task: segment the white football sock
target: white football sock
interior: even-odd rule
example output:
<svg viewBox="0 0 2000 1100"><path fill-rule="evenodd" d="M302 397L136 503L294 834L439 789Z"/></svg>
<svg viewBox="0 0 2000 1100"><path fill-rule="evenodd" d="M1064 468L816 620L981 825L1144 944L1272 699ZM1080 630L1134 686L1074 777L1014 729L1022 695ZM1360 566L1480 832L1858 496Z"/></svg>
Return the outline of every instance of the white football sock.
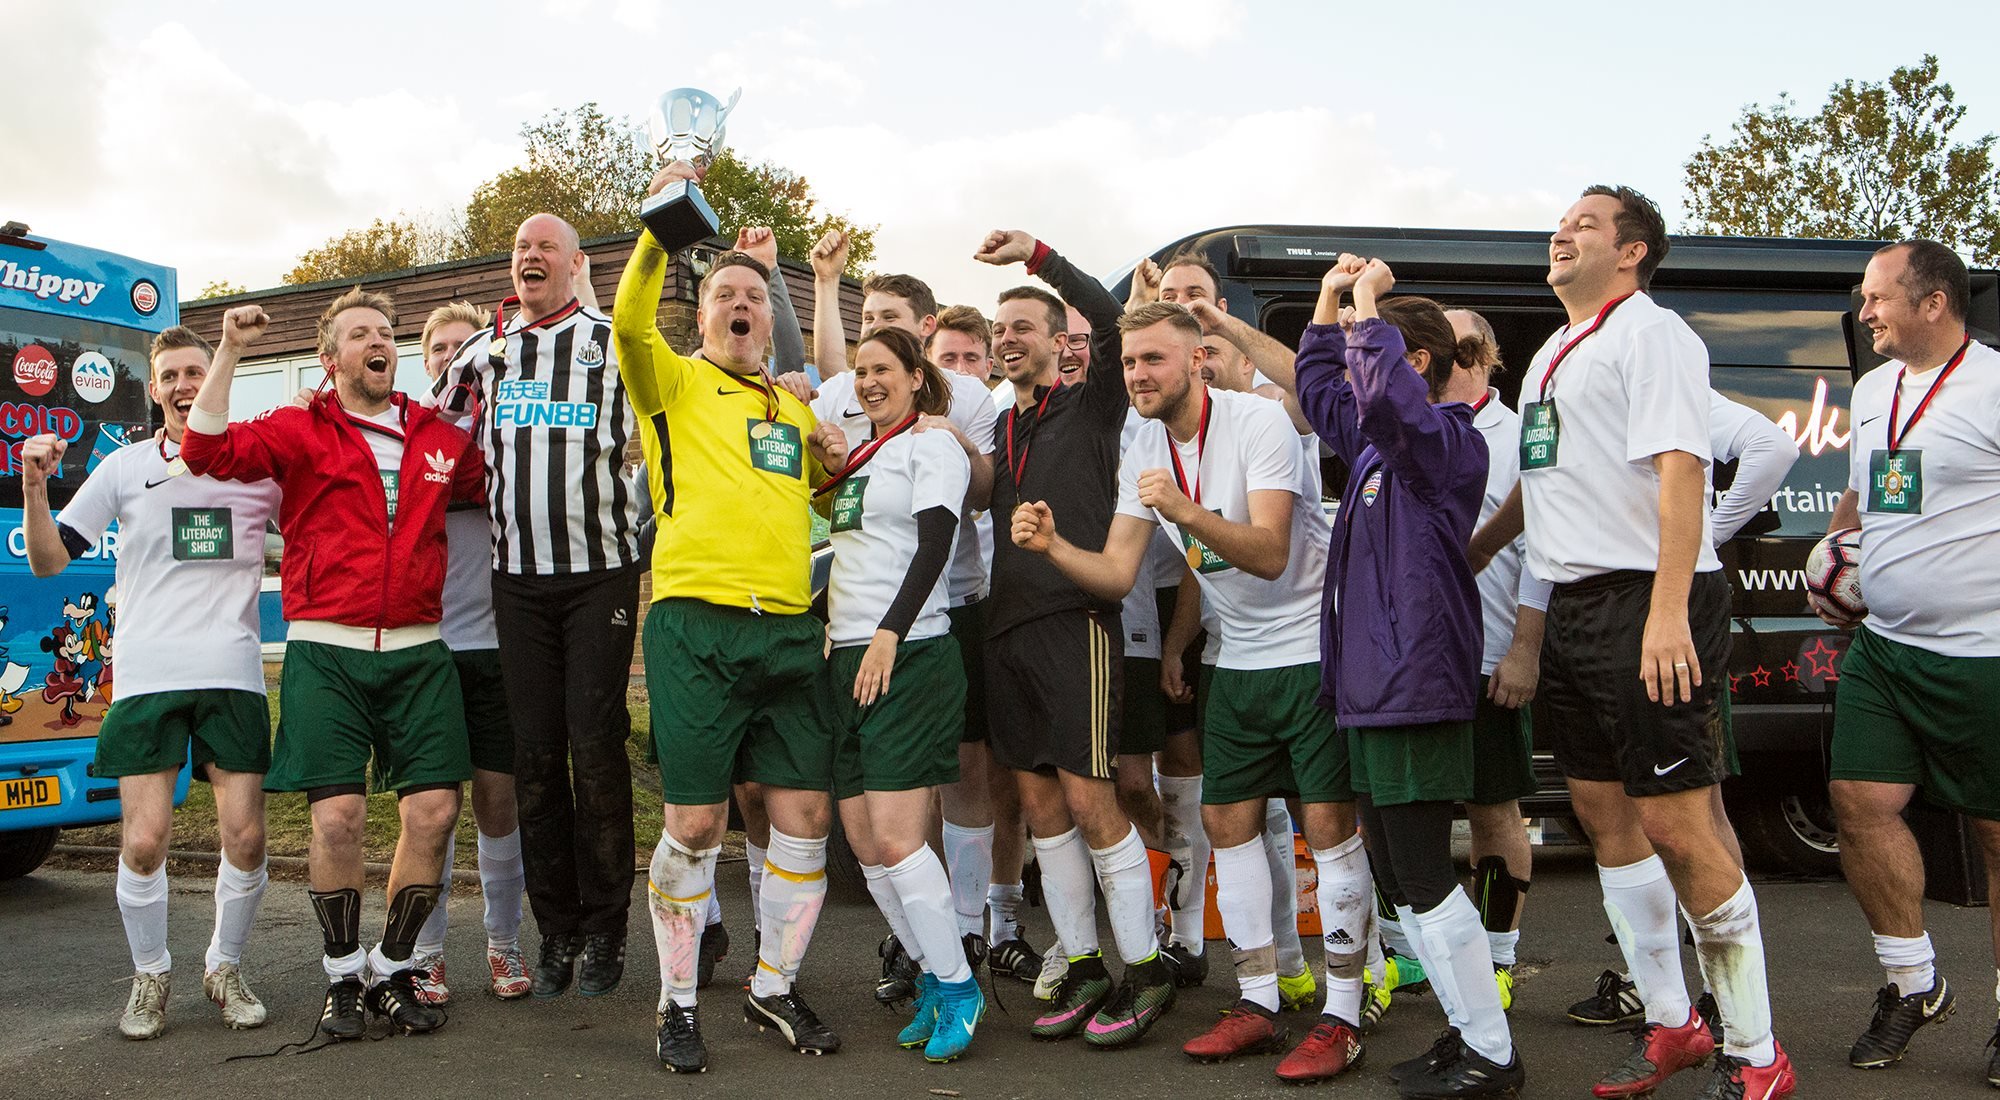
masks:
<svg viewBox="0 0 2000 1100"><path fill-rule="evenodd" d="M1129 965L1145 961L1158 953L1158 942L1154 934L1153 888L1147 851L1136 827L1128 827L1128 834L1108 848L1088 850L1106 901L1107 915L1122 962Z"/></svg>
<svg viewBox="0 0 2000 1100"><path fill-rule="evenodd" d="M224 964L239 964L260 903L268 885L267 860L251 871L238 869L225 854L219 861L214 895L216 907L215 925L205 960L206 970L214 971Z"/></svg>
<svg viewBox="0 0 2000 1100"><path fill-rule="evenodd" d="M768 854L767 850L754 844L746 839L745 848L751 913L753 917L753 927L761 929L761 891Z"/></svg>
<svg viewBox="0 0 2000 1100"><path fill-rule="evenodd" d="M984 894L991 877L994 828L991 824L981 827L964 827L945 821L941 826L946 869L949 879L956 919L961 934L983 934Z"/></svg>
<svg viewBox="0 0 2000 1100"><path fill-rule="evenodd" d="M887 868L879 865L862 864L861 869L869 892L890 929L912 961L921 967L925 964L922 945L916 939L910 925L900 897L889 877Z"/></svg>
<svg viewBox="0 0 2000 1100"><path fill-rule="evenodd" d="M330 982L338 982L350 978L363 981L367 980L370 957L370 951L359 948L346 957L322 956L323 969Z"/></svg>
<svg viewBox="0 0 2000 1100"><path fill-rule="evenodd" d="M790 991L817 923L826 895L826 838L796 838L772 828L760 901L759 964L752 982L752 994L764 998Z"/></svg>
<svg viewBox="0 0 2000 1100"><path fill-rule="evenodd" d="M722 919L722 912L718 896L711 894L705 918L705 924L712 926L720 923Z"/></svg>
<svg viewBox="0 0 2000 1100"><path fill-rule="evenodd" d="M1213 850L1217 881L1217 902L1225 933L1232 948L1232 959L1242 998L1276 1012L1280 1004L1269 896L1273 888L1262 837L1241 845Z"/></svg>
<svg viewBox="0 0 2000 1100"><path fill-rule="evenodd" d="M1072 958L1093 954L1099 950L1095 908L1095 887L1092 874L1091 855L1078 830L1073 829L1057 837L1032 839L1041 873L1044 899L1062 949Z"/></svg>
<svg viewBox="0 0 2000 1100"><path fill-rule="evenodd" d="M1156 776L1156 783L1162 803L1164 843L1175 870L1171 872L1167 900L1172 916L1172 931L1169 942L1180 946L1197 957L1203 953L1207 871L1211 849L1201 819L1202 776Z"/></svg>
<svg viewBox="0 0 2000 1100"><path fill-rule="evenodd" d="M1674 1028L1686 1025L1691 1008L1681 963L1676 897L1662 860L1656 855L1625 867L1598 867L1605 908L1636 990L1646 1004L1646 1021Z"/></svg>
<svg viewBox="0 0 2000 1100"><path fill-rule="evenodd" d="M525 874L519 828L500 838L477 833L477 860L483 899L483 922L489 949L518 948L519 929L522 921ZM445 907L441 898L439 909Z"/></svg>
<svg viewBox="0 0 2000 1100"><path fill-rule="evenodd" d="M413 957L442 953L446 939L448 919L447 913L452 883L452 872L455 864L456 834L454 829L447 836L439 882L440 892L437 902L421 927L414 942Z"/></svg>
<svg viewBox="0 0 2000 1100"><path fill-rule="evenodd" d="M1370 925L1374 909L1373 877L1362 837L1358 833L1335 847L1313 851L1317 874L1316 903L1321 923L1326 975L1324 1012L1359 1027L1363 978L1368 945L1374 938Z"/></svg>
<svg viewBox="0 0 2000 1100"><path fill-rule="evenodd" d="M1488 931L1489 948L1496 966L1511 967L1517 963L1517 950L1520 933L1517 929L1505 932L1496 932Z"/></svg>
<svg viewBox="0 0 2000 1100"><path fill-rule="evenodd" d="M1935 984L1935 953L1931 939L1926 931L1913 938L1905 938L1874 935L1873 940L1876 957L1884 969L1886 984L1896 985L1899 993L1904 996L1929 991Z"/></svg>
<svg viewBox="0 0 2000 1100"><path fill-rule="evenodd" d="M139 973L163 974L171 972L171 957L167 945L168 882L164 864L149 875L142 875L132 870L121 857L117 866L115 896L125 927L134 968Z"/></svg>
<svg viewBox="0 0 2000 1100"><path fill-rule="evenodd" d="M1405 934L1405 945L1409 950L1405 957L1414 958L1425 971L1427 980L1433 978L1434 964L1449 968L1449 959L1438 960L1433 957L1434 953L1421 934L1416 915L1410 905L1395 906L1397 922ZM1441 1009L1455 1027L1463 1015L1463 1008L1457 999L1456 990L1448 980L1432 980L1431 985Z"/></svg>
<svg viewBox="0 0 2000 1100"><path fill-rule="evenodd" d="M1687 913L1702 971L1712 987L1724 1033L1724 1051L1754 1066L1769 1066L1776 1058L1759 912L1747 877L1733 896L1710 913L1699 917Z"/></svg>
<svg viewBox="0 0 2000 1100"><path fill-rule="evenodd" d="M1308 969L1298 928L1298 895L1296 854L1291 820L1283 799L1267 800L1264 840L1272 884L1272 923L1278 973L1287 977L1306 973Z"/></svg>
<svg viewBox="0 0 2000 1100"><path fill-rule="evenodd" d="M713 890L714 875L719 846L698 851L686 847L663 831L651 861L648 888L648 905L661 974L660 1011L664 1012L670 1002L689 1007L696 1005L697 956L702 927L701 919Z"/></svg>
<svg viewBox="0 0 2000 1100"><path fill-rule="evenodd" d="M1434 989L1450 986L1457 1016L1451 1023L1459 1029L1462 1041L1484 1058L1505 1067L1513 1061L1513 1045L1509 1024L1501 1004L1486 936L1477 909L1462 889L1454 888L1443 903L1426 913L1415 914L1416 927L1427 950L1426 967Z"/></svg>
<svg viewBox="0 0 2000 1100"><path fill-rule="evenodd" d="M912 937L921 948L929 970L944 984L968 981L973 975L961 945L959 924L953 911L953 892L943 864L926 844L900 862L887 868L887 875L898 897Z"/></svg>
<svg viewBox="0 0 2000 1100"><path fill-rule="evenodd" d="M994 945L1021 938L1018 922L1019 908L1024 899L1024 888L1020 883L989 885L987 889L987 910L989 918L989 942Z"/></svg>

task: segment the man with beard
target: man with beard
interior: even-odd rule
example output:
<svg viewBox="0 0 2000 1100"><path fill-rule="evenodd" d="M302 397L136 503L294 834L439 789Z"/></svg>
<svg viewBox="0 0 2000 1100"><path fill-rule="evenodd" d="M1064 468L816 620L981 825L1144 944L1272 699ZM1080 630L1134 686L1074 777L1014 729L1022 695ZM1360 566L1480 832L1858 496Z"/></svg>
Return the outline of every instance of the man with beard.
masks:
<svg viewBox="0 0 2000 1100"><path fill-rule="evenodd" d="M467 436L394 391L396 354L393 306L385 295L354 289L337 297L319 319L319 356L335 385L305 407L284 406L252 421L230 424L227 409L236 363L270 321L258 306L240 306L225 313L223 340L187 416L182 461L196 474L241 481L275 480L283 491L278 522L288 547L282 568L287 647L280 690L285 700L264 789L305 792L312 820L311 897L326 942L323 967L330 981L319 1028L333 1039L357 1039L364 1031L363 1003L407 1034L436 1030L445 1016L418 998L411 958L419 930L437 903L443 852L471 768L455 667L439 630L446 557L445 512L450 499L477 499L483 482ZM372 773L377 786L397 793L400 833L388 881L388 912L381 942L365 953L359 943L367 782Z"/></svg>
<svg viewBox="0 0 2000 1100"><path fill-rule="evenodd" d="M1120 670L1115 651L1122 631L1116 601L1080 588L1042 557L996 537L987 644L989 719L995 761L1016 771L1052 919L1070 964L1050 1006L1031 1028L1039 1038L1061 1039L1083 1032L1092 1045L1114 1047L1138 1041L1171 1006L1176 996L1174 976L1154 942L1151 875L1144 843L1118 800L1112 764L1119 751ZM1069 386L1058 376L1059 347L1069 327L1062 299L1036 288L1019 286L1000 295L994 350L1016 394L997 427L993 513L1010 516L1018 504L1041 500L1075 518L1074 538L1087 550L1101 549L1114 506L1118 444L1128 402L1118 373L1105 370ZM1019 263L1055 287L1093 325L1093 356L1107 362L1118 352L1118 305L1094 279L1022 231L996 231L988 235L974 258L1000 267ZM1093 878L1103 889L1118 951L1127 968L1116 994L1097 947Z"/></svg>

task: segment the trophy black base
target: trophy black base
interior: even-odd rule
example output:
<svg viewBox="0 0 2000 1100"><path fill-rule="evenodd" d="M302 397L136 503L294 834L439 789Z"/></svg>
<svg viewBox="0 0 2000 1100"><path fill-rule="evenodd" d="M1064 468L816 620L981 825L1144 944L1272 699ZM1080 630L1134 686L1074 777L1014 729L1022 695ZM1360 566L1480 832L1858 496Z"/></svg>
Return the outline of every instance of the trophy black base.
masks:
<svg viewBox="0 0 2000 1100"><path fill-rule="evenodd" d="M719 219L696 185L686 180L676 180L658 193L645 199L640 211L641 222L668 254L675 254L690 246L714 236L720 231Z"/></svg>

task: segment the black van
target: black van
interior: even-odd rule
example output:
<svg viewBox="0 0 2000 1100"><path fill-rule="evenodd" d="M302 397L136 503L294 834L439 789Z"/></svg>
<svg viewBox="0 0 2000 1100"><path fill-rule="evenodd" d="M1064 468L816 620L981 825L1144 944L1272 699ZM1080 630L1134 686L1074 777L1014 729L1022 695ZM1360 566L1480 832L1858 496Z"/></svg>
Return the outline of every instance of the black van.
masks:
<svg viewBox="0 0 2000 1100"><path fill-rule="evenodd" d="M1806 607L1802 571L1805 555L1824 534L1848 473L1849 395L1853 379L1880 363L1854 318L1860 276L1878 242L1676 236L1650 291L1657 301L1681 314L1708 345L1714 389L1770 417L1800 443L1800 458L1772 502L1720 553L1735 594L1730 689L1743 774L1723 788L1748 861L1764 869L1826 873L1838 871L1838 851L1826 790L1826 764L1839 663L1849 639L1825 627ZM1517 407L1522 369L1566 316L1546 282L1548 235L1532 232L1267 225L1215 229L1183 238L1151 254L1156 263L1188 250L1205 254L1223 276L1221 291L1233 313L1293 347L1312 315L1322 275L1342 251L1385 260L1397 274L1396 292L1431 296L1448 306L1475 309L1493 323L1508 371L1495 379L1506 400ZM1976 339L2000 345L2000 273L1975 271L1971 326ZM1551 759L1537 753L1542 791L1523 805L1529 816L1570 817L1568 797ZM1728 463L1713 471L1717 489L1726 488L1735 471ZM1122 296L1130 279L1126 271L1115 288ZM1329 493L1344 483L1329 477Z"/></svg>

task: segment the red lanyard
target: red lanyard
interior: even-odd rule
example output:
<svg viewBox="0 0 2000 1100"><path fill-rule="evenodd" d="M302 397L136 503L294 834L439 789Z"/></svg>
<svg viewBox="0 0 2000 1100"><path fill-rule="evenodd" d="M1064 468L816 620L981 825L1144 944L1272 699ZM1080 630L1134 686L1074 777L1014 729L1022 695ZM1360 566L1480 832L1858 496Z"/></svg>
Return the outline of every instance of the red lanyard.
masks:
<svg viewBox="0 0 2000 1100"><path fill-rule="evenodd" d="M1887 431L1888 451L1891 456L1900 448L1910 432L1925 413L1933 398L1948 377L1962 361L1969 349L1970 337L1968 333L1957 352L1942 368L1927 390L1900 433L1896 429L1897 416L1900 405L1900 396L1907 365L1899 368L1888 417Z"/></svg>
<svg viewBox="0 0 2000 1100"><path fill-rule="evenodd" d="M1050 400L1063 384L1059 381L1051 386L1037 407L1035 426L1022 443L1018 460L1015 453L1015 426L1019 409L1018 405L1008 411L1006 438L1007 457L1017 489L1024 484L1025 467L1035 431L1039 430L1043 415Z"/></svg>
<svg viewBox="0 0 2000 1100"><path fill-rule="evenodd" d="M1589 327L1564 343L1554 355L1541 380L1539 394L1541 400L1546 401L1550 381L1557 368L1567 357L1573 349L1598 330L1616 308L1637 292L1631 292L1613 299L1605 304Z"/></svg>
<svg viewBox="0 0 2000 1100"><path fill-rule="evenodd" d="M1196 504L1200 504L1200 490L1199 483L1202 453L1205 447L1205 438L1209 425L1212 406L1206 385L1202 389L1202 410L1200 422L1195 440L1196 450L1193 486L1191 490L1179 456L1178 444L1168 433L1169 455L1177 485L1181 492Z"/></svg>
<svg viewBox="0 0 2000 1100"><path fill-rule="evenodd" d="M1475 416L1489 404L1494 393L1490 390L1471 406L1471 412Z"/></svg>
<svg viewBox="0 0 2000 1100"><path fill-rule="evenodd" d="M889 441L910 428L919 418L919 413L913 410L907 417L884 433L871 440L850 456L844 467L815 491L814 495L822 495L832 491L842 482L861 469Z"/></svg>
<svg viewBox="0 0 2000 1100"><path fill-rule="evenodd" d="M761 384L746 375L739 375L725 370L718 365L710 364L732 380L762 394L766 400L766 421L772 423L777 422L780 406L776 393L776 385L765 370L760 365L757 377L762 380Z"/></svg>

